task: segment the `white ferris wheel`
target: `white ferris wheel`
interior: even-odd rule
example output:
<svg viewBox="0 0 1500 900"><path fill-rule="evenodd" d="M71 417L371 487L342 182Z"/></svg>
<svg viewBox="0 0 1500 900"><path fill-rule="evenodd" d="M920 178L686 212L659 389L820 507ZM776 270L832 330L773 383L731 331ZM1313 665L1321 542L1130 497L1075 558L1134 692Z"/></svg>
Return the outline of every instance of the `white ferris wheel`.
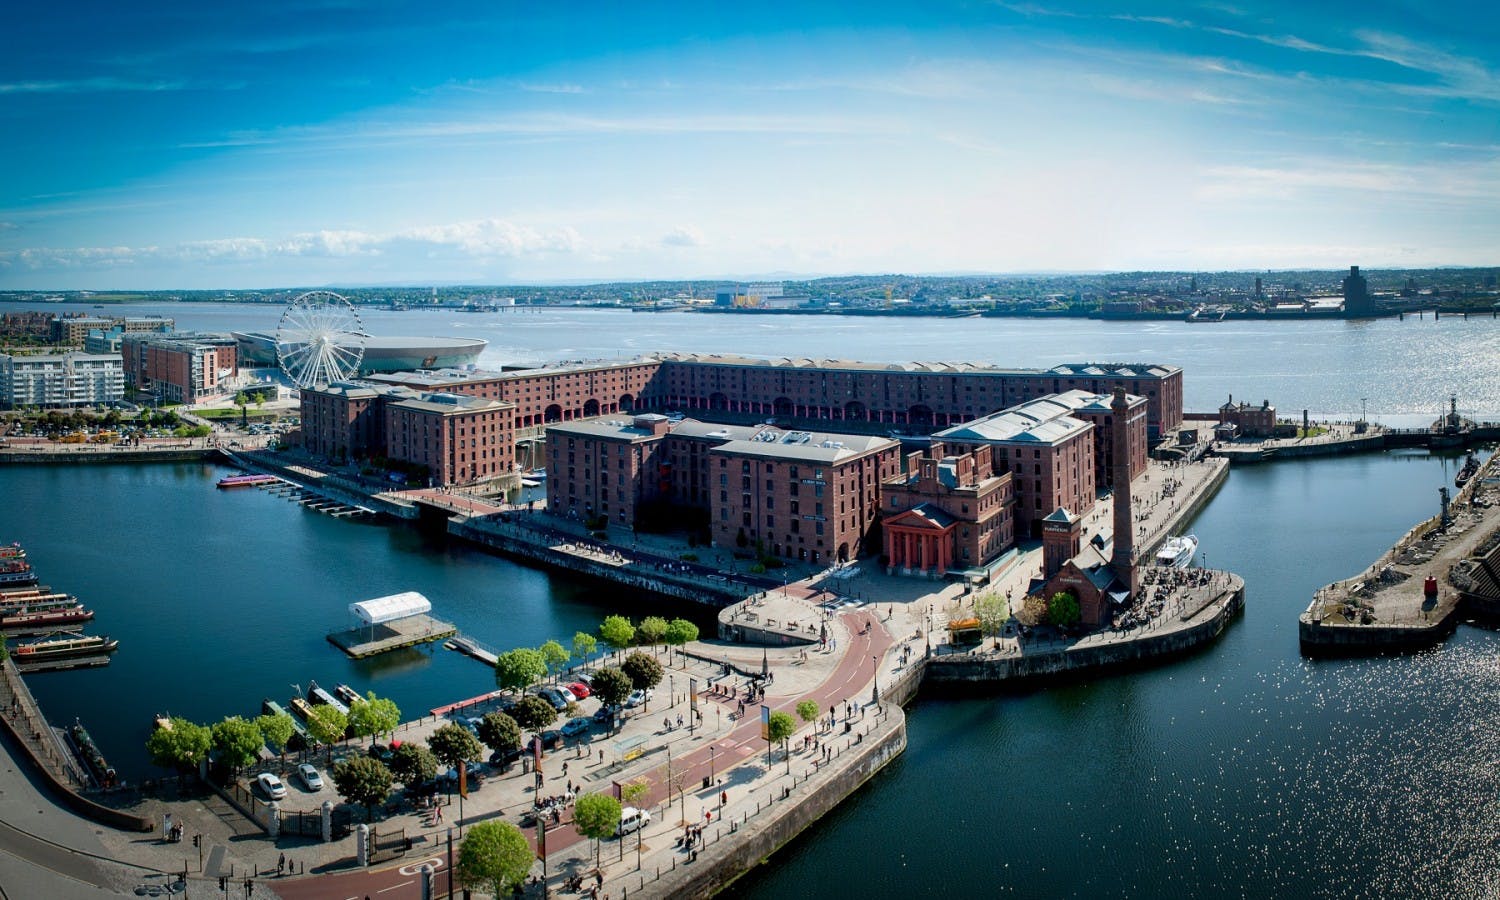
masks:
<svg viewBox="0 0 1500 900"><path fill-rule="evenodd" d="M276 345L278 366L299 389L347 380L358 375L364 352L365 333L356 310L346 298L328 291L309 291L294 298L282 314L277 328Z"/></svg>

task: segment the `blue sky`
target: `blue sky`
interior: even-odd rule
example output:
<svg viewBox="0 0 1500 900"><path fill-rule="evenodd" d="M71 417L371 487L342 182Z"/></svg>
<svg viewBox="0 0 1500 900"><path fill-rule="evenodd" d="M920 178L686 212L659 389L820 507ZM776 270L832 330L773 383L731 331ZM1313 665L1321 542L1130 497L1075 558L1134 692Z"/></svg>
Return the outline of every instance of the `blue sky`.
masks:
<svg viewBox="0 0 1500 900"><path fill-rule="evenodd" d="M1195 269L1494 264L1500 220L1500 11L1476 3L988 2L600 5L266 0L244 4L94 2L16 5L0 45L0 288L184 288L713 277L798 273Z"/></svg>

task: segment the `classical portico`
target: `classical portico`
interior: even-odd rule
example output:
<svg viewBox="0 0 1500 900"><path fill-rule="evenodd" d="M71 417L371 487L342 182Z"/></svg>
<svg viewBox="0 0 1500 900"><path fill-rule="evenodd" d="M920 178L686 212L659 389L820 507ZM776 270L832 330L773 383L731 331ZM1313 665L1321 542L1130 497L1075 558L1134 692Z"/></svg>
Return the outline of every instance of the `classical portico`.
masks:
<svg viewBox="0 0 1500 900"><path fill-rule="evenodd" d="M883 524L885 549L889 571L902 574L943 575L953 564L953 531L957 524L955 519L930 504L923 503L916 507L889 518Z"/></svg>

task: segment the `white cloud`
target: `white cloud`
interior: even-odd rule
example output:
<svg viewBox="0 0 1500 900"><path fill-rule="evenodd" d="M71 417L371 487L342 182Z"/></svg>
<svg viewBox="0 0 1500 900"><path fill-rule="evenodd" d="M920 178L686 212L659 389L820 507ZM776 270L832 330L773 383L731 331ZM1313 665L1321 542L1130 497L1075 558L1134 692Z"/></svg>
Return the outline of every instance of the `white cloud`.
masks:
<svg viewBox="0 0 1500 900"><path fill-rule="evenodd" d="M96 77L76 80L35 80L12 82L0 82L0 94L88 93L141 92L179 91L189 88L188 83L181 81L138 81L109 77Z"/></svg>
<svg viewBox="0 0 1500 900"><path fill-rule="evenodd" d="M660 239L660 244L665 247L702 247L705 243L705 239L700 230L690 224L674 228Z"/></svg>

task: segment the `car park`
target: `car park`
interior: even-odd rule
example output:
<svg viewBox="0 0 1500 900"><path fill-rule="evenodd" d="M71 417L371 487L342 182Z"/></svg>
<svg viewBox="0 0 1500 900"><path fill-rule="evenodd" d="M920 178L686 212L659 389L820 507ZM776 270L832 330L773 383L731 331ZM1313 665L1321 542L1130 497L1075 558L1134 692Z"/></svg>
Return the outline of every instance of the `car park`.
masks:
<svg viewBox="0 0 1500 900"><path fill-rule="evenodd" d="M591 690L590 686L580 681L571 683L566 686L569 691L579 700L586 699L591 695Z"/></svg>
<svg viewBox="0 0 1500 900"><path fill-rule="evenodd" d="M593 722L589 717L583 716L579 716L571 719L560 727L560 732L565 737L575 737L586 733L591 729Z"/></svg>
<svg viewBox="0 0 1500 900"><path fill-rule="evenodd" d="M624 705L629 708L634 708L640 706L653 698L653 691L649 689L642 690L638 689L631 692Z"/></svg>
<svg viewBox="0 0 1500 900"><path fill-rule="evenodd" d="M307 790L315 792L322 790L324 783L322 777L315 767L310 764L300 764L297 769L298 776Z"/></svg>
<svg viewBox="0 0 1500 900"><path fill-rule="evenodd" d="M271 773L262 773L257 776L256 782L263 794L270 800L281 800L287 796L287 789L279 777Z"/></svg>
<svg viewBox="0 0 1500 900"><path fill-rule="evenodd" d="M563 692L555 688L548 688L537 689L534 694L546 701L559 711L565 710L569 702L576 702L570 693L565 697Z"/></svg>
<svg viewBox="0 0 1500 900"><path fill-rule="evenodd" d="M604 704L593 716L595 721L603 723L608 723L612 722L618 712L618 708Z"/></svg>

